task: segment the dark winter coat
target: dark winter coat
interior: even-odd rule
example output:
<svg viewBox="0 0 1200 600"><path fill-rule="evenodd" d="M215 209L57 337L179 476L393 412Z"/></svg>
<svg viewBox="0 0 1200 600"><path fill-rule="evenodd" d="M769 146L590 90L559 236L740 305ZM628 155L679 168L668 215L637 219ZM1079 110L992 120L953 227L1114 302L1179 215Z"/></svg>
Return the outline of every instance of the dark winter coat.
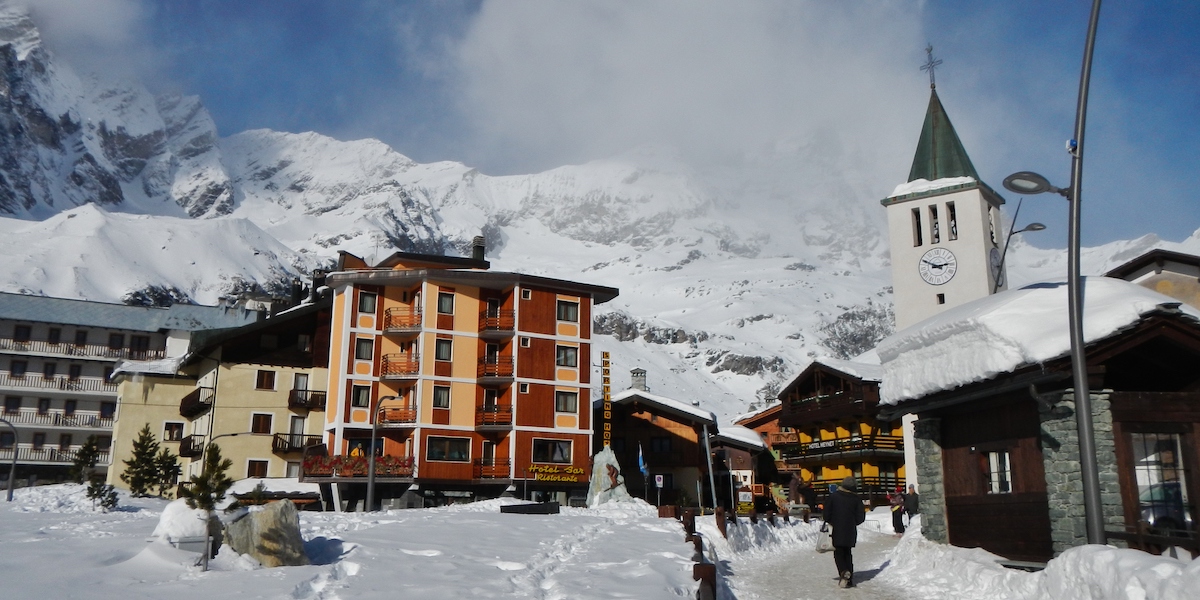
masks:
<svg viewBox="0 0 1200 600"><path fill-rule="evenodd" d="M904 496L904 509L907 514L911 516L919 513L919 495L916 493L906 493Z"/></svg>
<svg viewBox="0 0 1200 600"><path fill-rule="evenodd" d="M824 514L826 522L833 526L832 542L835 547L855 547L857 539L857 526L865 521L865 508L860 498L853 492L839 486L826 500Z"/></svg>

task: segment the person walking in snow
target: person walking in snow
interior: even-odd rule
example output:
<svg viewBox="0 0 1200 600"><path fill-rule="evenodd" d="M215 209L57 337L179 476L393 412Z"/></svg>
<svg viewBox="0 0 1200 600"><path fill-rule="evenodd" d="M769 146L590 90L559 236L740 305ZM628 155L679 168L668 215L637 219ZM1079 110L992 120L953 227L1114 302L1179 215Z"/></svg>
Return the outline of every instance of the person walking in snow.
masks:
<svg viewBox="0 0 1200 600"><path fill-rule="evenodd" d="M910 523L913 516L919 513L919 497L914 485L910 484L908 487L908 493L904 495L903 503L904 505L904 511L906 514Z"/></svg>
<svg viewBox="0 0 1200 600"><path fill-rule="evenodd" d="M894 491L889 493L888 497L891 513L894 532L898 535L902 535L905 531L904 516L904 503L903 486L898 486Z"/></svg>
<svg viewBox="0 0 1200 600"><path fill-rule="evenodd" d="M853 475L845 478L840 486L836 486L825 502L825 521L833 527L832 538L834 559L839 575L839 587L845 588L854 587L852 550L857 540L857 526L865 521L865 509L861 500L857 495L857 482Z"/></svg>

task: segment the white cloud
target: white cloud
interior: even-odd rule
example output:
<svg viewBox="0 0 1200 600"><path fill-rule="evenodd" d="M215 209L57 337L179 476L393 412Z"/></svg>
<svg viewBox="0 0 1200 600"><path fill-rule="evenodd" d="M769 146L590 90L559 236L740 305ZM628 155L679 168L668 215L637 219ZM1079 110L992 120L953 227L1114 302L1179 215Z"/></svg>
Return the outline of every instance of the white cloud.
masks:
<svg viewBox="0 0 1200 600"><path fill-rule="evenodd" d="M56 54L61 56L78 71L120 76L148 76L158 67L156 53L147 45L146 20L151 13L143 0L17 0L28 7L47 46Z"/></svg>

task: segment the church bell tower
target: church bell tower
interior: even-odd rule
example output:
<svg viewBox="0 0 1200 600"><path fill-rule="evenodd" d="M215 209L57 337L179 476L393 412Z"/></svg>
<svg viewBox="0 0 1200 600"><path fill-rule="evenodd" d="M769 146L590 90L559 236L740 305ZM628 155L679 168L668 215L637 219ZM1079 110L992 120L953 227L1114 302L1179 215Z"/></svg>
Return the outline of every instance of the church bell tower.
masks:
<svg viewBox="0 0 1200 600"><path fill-rule="evenodd" d="M901 330L952 307L986 296L1004 287L1005 279L1001 270L1002 229L999 210L1004 200L979 178L939 99L933 77L933 68L942 61L932 60L932 48L927 48L931 58L923 68L930 71L931 93L927 111L907 183L897 186L893 194L880 202L886 207L890 241L896 328Z"/></svg>

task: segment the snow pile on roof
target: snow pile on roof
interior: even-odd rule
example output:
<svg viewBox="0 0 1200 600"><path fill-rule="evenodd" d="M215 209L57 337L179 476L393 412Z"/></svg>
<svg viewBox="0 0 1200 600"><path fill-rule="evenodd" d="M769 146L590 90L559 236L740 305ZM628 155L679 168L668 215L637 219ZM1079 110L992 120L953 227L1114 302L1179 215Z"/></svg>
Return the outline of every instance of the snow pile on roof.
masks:
<svg viewBox="0 0 1200 600"><path fill-rule="evenodd" d="M876 348L883 364L884 376L880 390L880 403L892 404L992 378L998 374L1068 355L1070 350L1067 284L1062 282L1047 282L999 293L948 310L886 338ZM1086 344L1099 341L1135 324L1145 315L1165 305L1178 306L1177 300L1122 280L1089 276L1084 283L1084 336ZM1178 309L1200 322L1200 310L1184 305Z"/></svg>
<svg viewBox="0 0 1200 600"><path fill-rule="evenodd" d="M687 415L701 421L705 421L709 424L715 425L717 420L714 413L686 403L650 393L639 389L629 389L611 397L611 402L626 404L636 401L649 404L657 404L664 409L670 411Z"/></svg>
<svg viewBox="0 0 1200 600"><path fill-rule="evenodd" d="M304 494L309 493L320 494L320 485L315 483L300 483L297 477L290 478L248 478L237 481L231 485L226 496L250 494L261 482L267 493L292 494Z"/></svg>
<svg viewBox="0 0 1200 600"><path fill-rule="evenodd" d="M884 375L884 368L877 362L872 363L859 360L866 358L873 358L878 361L878 355L862 355L854 360L844 360L831 357L822 357L812 361L864 381L881 382Z"/></svg>
<svg viewBox="0 0 1200 600"><path fill-rule="evenodd" d="M177 374L180 366L185 357L181 356L152 360L121 360L114 369L113 375L124 374L135 375L139 374L162 375L168 376Z"/></svg>
<svg viewBox="0 0 1200 600"><path fill-rule="evenodd" d="M977 181L973 178L968 176L959 177L943 178L932 181L921 178L905 183L896 186L890 197L896 197L911 194L925 192L953 186L971 183Z"/></svg>
<svg viewBox="0 0 1200 600"><path fill-rule="evenodd" d="M718 441L725 440L735 445L751 448L764 449L766 448L761 436L758 432L744 426L735 424L726 423L719 426L719 432L712 437Z"/></svg>

